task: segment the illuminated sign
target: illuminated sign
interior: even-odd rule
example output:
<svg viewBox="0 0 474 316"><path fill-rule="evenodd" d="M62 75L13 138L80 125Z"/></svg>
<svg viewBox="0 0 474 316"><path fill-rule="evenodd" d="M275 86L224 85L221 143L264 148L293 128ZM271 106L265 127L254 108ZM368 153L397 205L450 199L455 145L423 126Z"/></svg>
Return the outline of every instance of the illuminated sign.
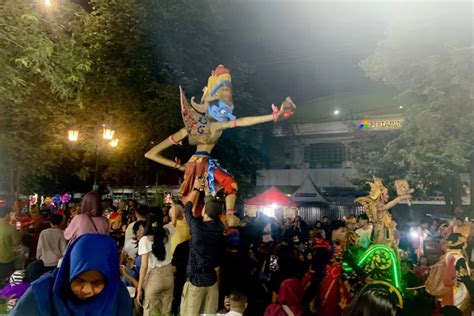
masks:
<svg viewBox="0 0 474 316"><path fill-rule="evenodd" d="M376 119L372 120L364 119L359 125L360 130L361 129L397 129L401 128L403 123L403 119Z"/></svg>

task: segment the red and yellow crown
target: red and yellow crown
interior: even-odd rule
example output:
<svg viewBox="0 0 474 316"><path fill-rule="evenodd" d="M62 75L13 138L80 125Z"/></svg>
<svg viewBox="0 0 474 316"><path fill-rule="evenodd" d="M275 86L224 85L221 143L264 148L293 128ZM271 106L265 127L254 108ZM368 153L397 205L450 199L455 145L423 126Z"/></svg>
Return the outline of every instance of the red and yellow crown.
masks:
<svg viewBox="0 0 474 316"><path fill-rule="evenodd" d="M214 71L212 71L211 75L208 80L207 86L203 90L203 97L202 99L207 101L212 100L217 98L217 93L220 88L225 87L231 87L231 78L230 71L222 65L218 65Z"/></svg>

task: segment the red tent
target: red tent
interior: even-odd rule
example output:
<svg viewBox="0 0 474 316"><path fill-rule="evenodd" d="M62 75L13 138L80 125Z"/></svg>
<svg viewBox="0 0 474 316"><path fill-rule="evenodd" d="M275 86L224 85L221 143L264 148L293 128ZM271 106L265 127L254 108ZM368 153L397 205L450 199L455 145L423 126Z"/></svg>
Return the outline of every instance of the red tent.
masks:
<svg viewBox="0 0 474 316"><path fill-rule="evenodd" d="M272 187L261 194L246 200L245 203L247 205L266 206L270 206L273 204L277 204L278 206L289 207L296 207L297 203L290 199L290 198L275 187Z"/></svg>

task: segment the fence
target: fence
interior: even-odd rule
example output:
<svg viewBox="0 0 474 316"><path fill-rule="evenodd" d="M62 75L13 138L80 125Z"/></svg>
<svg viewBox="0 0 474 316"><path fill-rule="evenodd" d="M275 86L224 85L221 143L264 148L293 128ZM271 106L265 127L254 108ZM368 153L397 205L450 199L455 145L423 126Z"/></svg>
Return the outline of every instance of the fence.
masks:
<svg viewBox="0 0 474 316"><path fill-rule="evenodd" d="M331 219L340 219L346 216L353 214L357 216L363 213L364 211L361 205L350 203L339 203L333 202L328 205L310 206L303 206L299 207L299 213L302 218L306 222L311 225L317 221L321 220L323 216L327 216Z"/></svg>

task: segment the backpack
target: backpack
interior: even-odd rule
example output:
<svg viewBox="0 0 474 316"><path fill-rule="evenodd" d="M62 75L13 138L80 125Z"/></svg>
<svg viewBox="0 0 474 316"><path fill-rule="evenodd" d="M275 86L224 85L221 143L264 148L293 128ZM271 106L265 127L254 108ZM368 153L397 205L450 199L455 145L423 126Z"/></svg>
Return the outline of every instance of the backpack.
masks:
<svg viewBox="0 0 474 316"><path fill-rule="evenodd" d="M446 286L444 281L444 277L446 270L447 272L447 267L449 260L452 256L446 256L445 260L440 261L431 267L428 277L425 283L425 289L427 293L437 298L441 298L448 294L451 289L451 286ZM454 284L455 279L452 283Z"/></svg>

